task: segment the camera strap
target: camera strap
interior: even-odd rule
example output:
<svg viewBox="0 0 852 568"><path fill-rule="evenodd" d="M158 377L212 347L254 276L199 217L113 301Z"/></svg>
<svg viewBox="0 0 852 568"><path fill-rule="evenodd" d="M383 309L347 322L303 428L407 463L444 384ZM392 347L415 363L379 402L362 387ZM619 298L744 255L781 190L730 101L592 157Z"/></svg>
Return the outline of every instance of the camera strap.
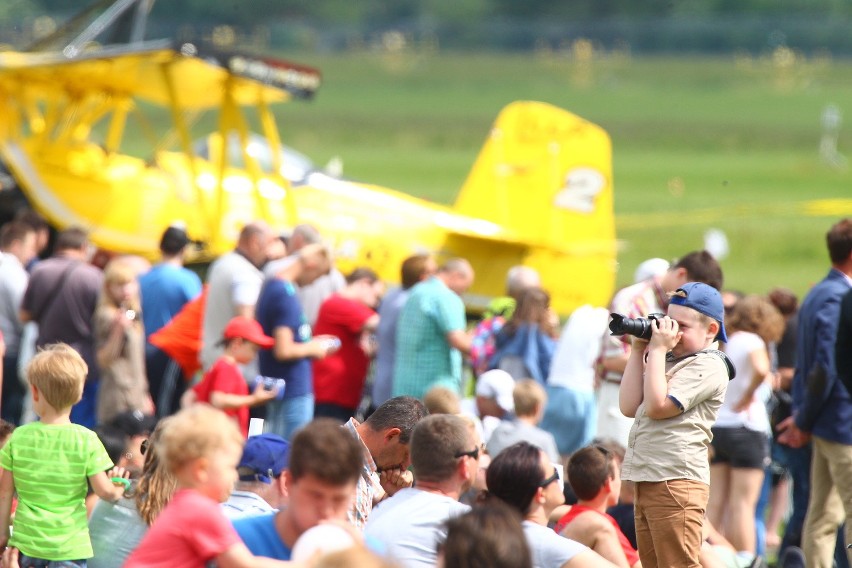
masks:
<svg viewBox="0 0 852 568"><path fill-rule="evenodd" d="M736 376L736 371L735 367L729 357L723 351L715 349L705 349L697 353L708 353L713 354L721 358L725 364L727 369L728 375L729 380L733 380Z"/></svg>
<svg viewBox="0 0 852 568"><path fill-rule="evenodd" d="M680 361L688 358L695 357L700 354L705 353L714 355L720 358L725 364L727 371L729 380L733 380L736 375L736 370L734 365L725 352L715 349L705 349L700 351L680 357L674 358L670 351L667 355L667 362L673 362Z"/></svg>

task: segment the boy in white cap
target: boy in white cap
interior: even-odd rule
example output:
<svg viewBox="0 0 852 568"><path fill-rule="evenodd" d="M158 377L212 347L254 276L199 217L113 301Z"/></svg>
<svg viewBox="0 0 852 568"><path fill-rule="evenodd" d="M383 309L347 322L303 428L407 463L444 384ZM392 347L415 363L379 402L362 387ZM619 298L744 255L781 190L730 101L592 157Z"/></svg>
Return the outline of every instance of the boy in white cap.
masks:
<svg viewBox="0 0 852 568"><path fill-rule="evenodd" d="M487 440L502 420L514 418L514 408L513 391L516 383L508 372L498 369L494 369L481 374L477 380L475 392L476 411L482 422L483 434L483 439Z"/></svg>

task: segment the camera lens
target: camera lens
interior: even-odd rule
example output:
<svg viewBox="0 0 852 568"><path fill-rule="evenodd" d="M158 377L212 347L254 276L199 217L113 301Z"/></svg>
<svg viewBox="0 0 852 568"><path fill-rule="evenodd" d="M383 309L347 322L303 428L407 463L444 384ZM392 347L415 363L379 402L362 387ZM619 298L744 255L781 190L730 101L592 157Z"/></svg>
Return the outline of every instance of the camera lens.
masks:
<svg viewBox="0 0 852 568"><path fill-rule="evenodd" d="M609 325L612 335L617 336L626 334L635 336L639 338L649 340L652 334L651 320L644 318L627 318L619 314L611 314L612 320Z"/></svg>

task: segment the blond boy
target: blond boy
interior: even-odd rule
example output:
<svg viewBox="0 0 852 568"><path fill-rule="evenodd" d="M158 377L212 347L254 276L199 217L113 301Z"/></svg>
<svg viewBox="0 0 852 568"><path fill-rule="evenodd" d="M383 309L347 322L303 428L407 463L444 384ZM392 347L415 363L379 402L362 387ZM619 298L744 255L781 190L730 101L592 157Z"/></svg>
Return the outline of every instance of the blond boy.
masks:
<svg viewBox="0 0 852 568"><path fill-rule="evenodd" d="M221 511L219 504L227 499L238 477L237 466L242 454L243 438L236 424L224 413L206 404L196 404L166 419L157 446L158 455L163 459L164 465L177 479L177 490L168 505L157 518L137 548L124 564L125 568L168 568L176 566L202 568L213 560L222 568L240 568L288 566L292 564L253 556L243 543L231 524Z"/></svg>
<svg viewBox="0 0 852 568"><path fill-rule="evenodd" d="M526 441L542 449L554 463L560 463L560 456L554 436L550 433L538 427L543 415L547 400L546 390L534 379L521 379L515 383L512 395L515 412L515 417L511 420L503 420L492 433L487 442L490 455L495 456L504 449L520 441Z"/></svg>
<svg viewBox="0 0 852 568"><path fill-rule="evenodd" d="M672 294L667 315L653 323L651 341L635 338L620 387L619 398L621 412L628 417L636 417L630 432L622 473L623 479L635 481L635 514L638 549L643 568L662 566L698 567L704 515L708 501L710 477L708 453L712 436L710 431L724 399L729 376L725 355L712 349L716 340L726 341L722 298L717 290L703 283L688 282Z"/></svg>
<svg viewBox="0 0 852 568"><path fill-rule="evenodd" d="M34 410L41 420L16 428L0 453L0 543L20 550L20 566L25 567L63 560L63 566L85 566L87 558L93 555L87 524L85 501L88 480L94 491L102 500L117 501L124 492L124 485L112 483L111 477L125 477L124 468L114 468L107 472L113 465L96 433L70 421L71 407L81 399L88 369L86 364L77 352L65 344L49 345L33 357L26 369ZM13 495L17 490L18 498L13 535L10 539L10 513Z"/></svg>
<svg viewBox="0 0 852 568"><path fill-rule="evenodd" d="M453 390L440 385L431 388L423 397L423 402L429 414L461 414L461 405L459 395Z"/></svg>

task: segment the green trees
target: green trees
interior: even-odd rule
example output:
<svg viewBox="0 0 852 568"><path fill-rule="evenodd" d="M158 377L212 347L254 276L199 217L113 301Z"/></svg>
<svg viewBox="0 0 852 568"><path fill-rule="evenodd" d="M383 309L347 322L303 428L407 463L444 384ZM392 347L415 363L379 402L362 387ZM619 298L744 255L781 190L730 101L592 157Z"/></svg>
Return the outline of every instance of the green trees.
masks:
<svg viewBox="0 0 852 568"><path fill-rule="evenodd" d="M636 51L700 52L774 49L779 42L793 48L809 51L824 49L837 53L852 54L852 38L847 37L852 18L852 3L847 0L714 0L642 0L392 0L157 0L152 11L152 30L161 35L173 34L184 25L202 31L228 24L241 32L240 38L262 29L272 48L306 48L339 49L356 44L363 45L388 32L403 33L412 45L425 38L430 44L462 49L483 49L528 50L544 46L558 48L583 37L603 47L627 46ZM65 20L80 4L63 0L1 0L0 5L0 43L4 32L9 36L31 29L36 15L49 15L57 21Z"/></svg>

